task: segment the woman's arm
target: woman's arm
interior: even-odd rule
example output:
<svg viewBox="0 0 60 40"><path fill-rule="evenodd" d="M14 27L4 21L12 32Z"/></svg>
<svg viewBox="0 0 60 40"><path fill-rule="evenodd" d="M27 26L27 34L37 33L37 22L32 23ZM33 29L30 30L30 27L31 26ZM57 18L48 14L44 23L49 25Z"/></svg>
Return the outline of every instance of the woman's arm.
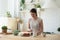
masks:
<svg viewBox="0 0 60 40"><path fill-rule="evenodd" d="M30 30L30 21L28 21L28 27Z"/></svg>
<svg viewBox="0 0 60 40"><path fill-rule="evenodd" d="M40 33L44 32L43 31L43 20L41 20L41 22L39 24L40 29Z"/></svg>
<svg viewBox="0 0 60 40"><path fill-rule="evenodd" d="M28 28L29 30L27 31L31 32L32 31L30 27L30 20L29 18L28 24Z"/></svg>

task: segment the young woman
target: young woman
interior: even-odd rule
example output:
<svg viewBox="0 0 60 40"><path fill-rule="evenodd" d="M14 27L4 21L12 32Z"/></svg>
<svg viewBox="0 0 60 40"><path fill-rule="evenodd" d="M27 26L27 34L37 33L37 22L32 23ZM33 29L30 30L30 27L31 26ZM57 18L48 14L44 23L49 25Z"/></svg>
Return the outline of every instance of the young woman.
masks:
<svg viewBox="0 0 60 40"><path fill-rule="evenodd" d="M37 10L34 8L30 10L30 11L32 18L29 19L28 26L30 30L33 34L33 35L37 35L36 36L41 33L43 32L43 22L41 18L37 17Z"/></svg>

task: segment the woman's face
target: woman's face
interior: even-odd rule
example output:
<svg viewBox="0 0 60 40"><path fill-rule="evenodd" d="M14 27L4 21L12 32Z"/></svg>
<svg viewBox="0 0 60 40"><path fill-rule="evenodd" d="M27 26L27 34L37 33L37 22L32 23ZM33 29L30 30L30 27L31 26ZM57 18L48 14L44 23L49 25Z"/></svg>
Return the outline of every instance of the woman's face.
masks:
<svg viewBox="0 0 60 40"><path fill-rule="evenodd" d="M31 15L33 18L36 17L36 14L31 12Z"/></svg>

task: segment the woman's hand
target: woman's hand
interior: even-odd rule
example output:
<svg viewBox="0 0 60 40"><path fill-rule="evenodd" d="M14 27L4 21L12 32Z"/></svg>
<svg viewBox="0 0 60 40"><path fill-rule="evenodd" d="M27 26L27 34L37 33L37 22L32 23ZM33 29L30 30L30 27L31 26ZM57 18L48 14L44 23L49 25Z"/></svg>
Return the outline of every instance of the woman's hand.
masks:
<svg viewBox="0 0 60 40"><path fill-rule="evenodd" d="M32 32L32 30L30 29L28 29L28 32Z"/></svg>

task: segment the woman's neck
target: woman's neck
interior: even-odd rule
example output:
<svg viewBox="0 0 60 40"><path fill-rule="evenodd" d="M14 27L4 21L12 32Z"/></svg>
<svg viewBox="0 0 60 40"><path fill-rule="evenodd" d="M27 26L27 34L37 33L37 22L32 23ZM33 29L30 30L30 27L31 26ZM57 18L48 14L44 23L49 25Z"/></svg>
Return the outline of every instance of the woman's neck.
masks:
<svg viewBox="0 0 60 40"><path fill-rule="evenodd" d="M32 19L36 20L37 18L37 16Z"/></svg>

